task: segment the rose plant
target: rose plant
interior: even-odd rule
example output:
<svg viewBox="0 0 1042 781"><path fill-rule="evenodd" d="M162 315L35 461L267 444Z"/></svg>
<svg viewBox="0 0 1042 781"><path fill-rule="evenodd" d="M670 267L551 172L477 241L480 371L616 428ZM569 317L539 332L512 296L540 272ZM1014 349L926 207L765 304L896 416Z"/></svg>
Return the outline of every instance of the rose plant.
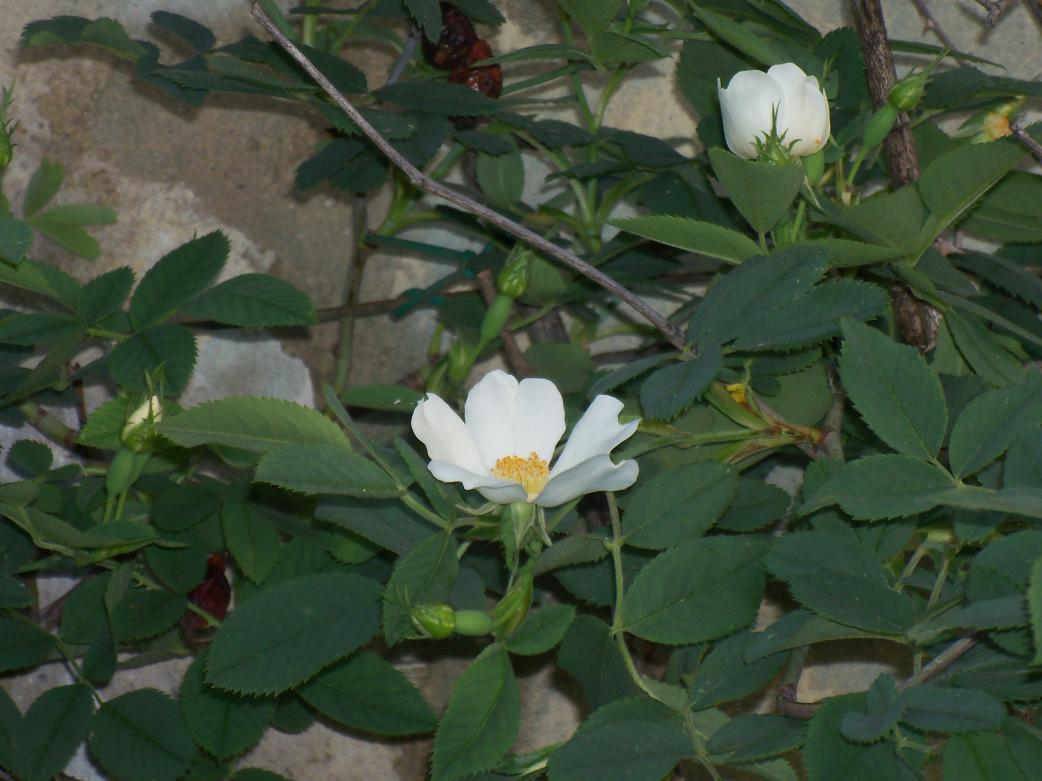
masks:
<svg viewBox="0 0 1042 781"><path fill-rule="evenodd" d="M152 20L193 52L172 62L112 20L63 16L27 26L24 47L96 45L134 64L134 78L192 106L221 91L245 94L261 108L288 101L330 123L328 135L296 172L300 191L326 188L359 200L387 185L392 197L380 220L354 235L352 279L361 276L369 247L406 248L455 267L392 302L397 316L432 307L439 320L426 361L405 380L349 386L353 315L359 286L347 289L337 366L315 408L269 398L237 396L184 408L177 402L195 365L195 331L215 322L237 327L308 326L317 316L304 294L276 278L250 274L214 284L230 249L220 232L197 237L158 260L138 282L128 268L76 277L31 257L37 233L89 257L99 250L83 226L113 219L105 210L48 208L62 172L46 162L0 220L0 282L36 297L39 311L5 312L0 320L0 405L76 457L56 468L50 447L25 439L6 455L19 478L0 486L0 673L15 676L56 661L70 676L22 709L0 688L0 767L5 778L39 781L57 777L83 742L101 775L124 781L271 781L285 776L249 764L269 730L298 733L316 720L402 753L416 740L429 755L415 775L436 781L725 779L1031 779L1039 776L1042 643L1042 320L1042 178L1027 167L1042 135L1020 118L1042 85L990 72L972 56L919 45L911 54L932 59L897 80L884 30L863 28L868 62L853 28L821 33L781 3L561 1L562 41L497 52L492 31L504 9L488 0L401 0L302 6L287 15L268 0L255 9L256 34L222 46L200 22L162 11ZM698 120L698 147L607 125L608 106L642 63L678 56L677 85ZM574 683L584 711L578 728L519 754L523 693L514 669L528 656L554 666ZM808 688L807 661L849 647L887 670L842 695ZM184 674L172 691L119 689L122 668L182 657ZM48 413L89 382L112 396L72 431ZM372 89L354 59L364 38L397 56L387 84ZM447 660L430 669L453 676L447 701L403 674L401 659ZM479 238L480 251L458 252L415 228L437 221ZM75 587L52 608L39 606L34 585L50 572L72 577ZM0 114L0 162L17 129ZM83 370L68 363L88 345L102 356ZM546 102L542 85L560 86L567 99ZM536 183L536 159L553 173Z"/></svg>

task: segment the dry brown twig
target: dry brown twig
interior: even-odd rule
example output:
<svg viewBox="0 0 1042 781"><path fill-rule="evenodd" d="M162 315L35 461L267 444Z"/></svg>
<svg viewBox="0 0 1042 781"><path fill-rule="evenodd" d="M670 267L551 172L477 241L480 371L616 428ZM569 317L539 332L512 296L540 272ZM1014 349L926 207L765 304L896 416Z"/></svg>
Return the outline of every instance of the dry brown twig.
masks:
<svg viewBox="0 0 1042 781"><path fill-rule="evenodd" d="M975 0L986 12L984 24L986 28L990 29L994 27L998 18L1006 9L1009 4L1009 0Z"/></svg>
<svg viewBox="0 0 1042 781"><path fill-rule="evenodd" d="M911 0L912 5L914 6L922 19L924 24L924 32L932 32L945 48L949 50L960 64L967 64L964 60L953 53L957 50L954 43L937 21L926 4L925 0Z"/></svg>
<svg viewBox="0 0 1042 781"><path fill-rule="evenodd" d="M300 50L297 46L280 31L258 4L254 4L250 13L261 27L295 60L376 147L387 157L390 162L402 171L414 186L486 221L589 279L627 304L657 329L679 350L686 350L686 341L678 328L646 302L597 268L566 249L471 198L455 191L429 177L413 165L386 140Z"/></svg>

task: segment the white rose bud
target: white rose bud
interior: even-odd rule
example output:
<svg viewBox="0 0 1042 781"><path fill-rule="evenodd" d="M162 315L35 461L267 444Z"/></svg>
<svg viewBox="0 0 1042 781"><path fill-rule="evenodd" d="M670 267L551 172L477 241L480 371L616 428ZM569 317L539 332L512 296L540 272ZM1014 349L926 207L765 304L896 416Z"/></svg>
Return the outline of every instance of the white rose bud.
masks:
<svg viewBox="0 0 1042 781"><path fill-rule="evenodd" d="M131 450L138 451L153 434L153 425L161 421L163 412L161 402L158 396L153 395L141 404L127 419L121 433L121 439Z"/></svg>
<svg viewBox="0 0 1042 781"><path fill-rule="evenodd" d="M726 143L734 154L747 159L756 159L760 151L756 142L765 145L773 130L790 155L801 157L810 155L823 148L830 134L830 118L827 100L815 77L806 75L794 62L772 66L768 71L747 70L736 73L725 88L718 86Z"/></svg>

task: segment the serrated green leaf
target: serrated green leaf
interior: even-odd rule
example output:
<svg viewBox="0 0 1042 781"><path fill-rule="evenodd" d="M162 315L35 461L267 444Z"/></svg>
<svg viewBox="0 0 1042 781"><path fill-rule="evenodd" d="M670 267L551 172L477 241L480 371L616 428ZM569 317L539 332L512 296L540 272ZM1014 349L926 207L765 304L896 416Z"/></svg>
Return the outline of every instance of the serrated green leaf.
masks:
<svg viewBox="0 0 1042 781"><path fill-rule="evenodd" d="M1042 380L1033 379L1027 382L985 392L966 405L952 429L949 446L949 461L955 475L960 478L975 473L993 461L1009 448L1015 437L1023 431L1042 424Z"/></svg>
<svg viewBox="0 0 1042 781"><path fill-rule="evenodd" d="M584 31L588 38L592 38L596 33L606 29L611 22L621 10L623 5L623 0L559 0L559 4L573 21Z"/></svg>
<svg viewBox="0 0 1042 781"><path fill-rule="evenodd" d="M110 208L84 204L62 204L49 209L28 219L31 224L37 226L41 223L57 225L82 226L106 224L114 224L117 220L116 213Z"/></svg>
<svg viewBox="0 0 1042 781"><path fill-rule="evenodd" d="M139 331L170 316L181 306L195 297L211 284L223 267L229 252L229 242L222 232L217 231L187 242L161 258L143 277L132 297L129 312L131 324Z"/></svg>
<svg viewBox="0 0 1042 781"><path fill-rule="evenodd" d="M90 326L119 310L129 293L134 281L133 271L127 267L120 267L94 278L84 285L76 305L77 318L82 325Z"/></svg>
<svg viewBox="0 0 1042 781"><path fill-rule="evenodd" d="M737 483L735 498L725 512L716 523L716 528L732 531L749 531L761 528L781 519L788 509L792 501L791 497L782 489L777 486L758 479L742 478Z"/></svg>
<svg viewBox="0 0 1042 781"><path fill-rule="evenodd" d="M874 743L884 738L896 726L904 711L904 700L898 693L896 683L891 675L880 674L867 692L865 702L865 712L850 710L842 717L841 730L844 737L856 743Z"/></svg>
<svg viewBox="0 0 1042 781"><path fill-rule="evenodd" d="M692 755L693 749L685 731L681 714L658 702L645 697L635 697L611 703L597 710L582 724L569 742L554 752L550 760L549 781L599 781L610 778L632 781L660 781L683 759Z"/></svg>
<svg viewBox="0 0 1042 781"><path fill-rule="evenodd" d="M974 689L941 687L927 684L911 687L901 695L905 705L902 721L926 732L973 732L996 728L1006 716L1005 708L999 700L984 692Z"/></svg>
<svg viewBox="0 0 1042 781"><path fill-rule="evenodd" d="M190 732L196 743L216 758L223 759L242 753L256 744L266 730L274 712L275 700L244 697L216 689L206 684L204 677L206 655L202 654L195 660L184 674L179 693L180 705Z"/></svg>
<svg viewBox="0 0 1042 781"><path fill-rule="evenodd" d="M404 5L419 27L427 41L434 42L438 41L442 26L442 16L438 0L403 0Z"/></svg>
<svg viewBox="0 0 1042 781"><path fill-rule="evenodd" d="M314 310L308 296L287 282L264 274L244 274L230 279L211 288L183 306L181 311L184 316L214 321L242 327L266 327L315 324Z"/></svg>
<svg viewBox="0 0 1042 781"><path fill-rule="evenodd" d="M280 538L274 523L268 515L251 508L251 505L240 502L229 502L223 507L222 518L224 535L229 551L245 576L255 583L260 583L267 579L275 567L278 560L280 548Z"/></svg>
<svg viewBox="0 0 1042 781"><path fill-rule="evenodd" d="M845 317L860 321L873 319L885 311L890 300L880 287L853 280L835 280L820 284L804 295L756 318L740 331L733 346L741 350L790 350L812 345L839 332L841 319Z"/></svg>
<svg viewBox="0 0 1042 781"><path fill-rule="evenodd" d="M810 781L834 781L841 778L847 781L912 781L920 777L910 770L896 751L893 743L885 742L863 745L852 742L843 737L840 727L847 713L864 711L866 694L854 694L828 699L815 714L809 725L802 755L805 761Z"/></svg>
<svg viewBox="0 0 1042 781"><path fill-rule="evenodd" d="M651 216L612 220L610 224L630 233L670 246L737 264L759 254L761 250L752 239L737 231L717 224L680 216L666 215L651 215Z"/></svg>
<svg viewBox="0 0 1042 781"><path fill-rule="evenodd" d="M252 694L275 694L303 682L324 666L348 654L371 638L379 628L380 587L374 581L352 574L331 573L299 577L268 588L232 612L216 634L209 652L206 677L208 682L223 689Z"/></svg>
<svg viewBox="0 0 1042 781"><path fill-rule="evenodd" d="M74 254L89 260L96 260L101 254L100 244L79 225L47 219L47 215L43 214L32 218L27 221L36 230L68 251Z"/></svg>
<svg viewBox="0 0 1042 781"><path fill-rule="evenodd" d="M24 346L51 345L68 338L79 330L79 324L71 317L64 314L48 312L32 312L28 313L12 313L0 320L0 343Z"/></svg>
<svg viewBox="0 0 1042 781"><path fill-rule="evenodd" d="M666 470L641 485L628 499L623 519L622 530L627 544L643 548L664 549L699 536L709 529L734 499L738 480L737 472L727 465L717 462L703 462Z"/></svg>
<svg viewBox="0 0 1042 781"><path fill-rule="evenodd" d="M706 745L707 750L718 757L717 761L728 764L754 761L780 755L799 747L804 740L805 724L797 720L774 714L745 713L737 716L714 733Z"/></svg>
<svg viewBox="0 0 1042 781"><path fill-rule="evenodd" d="M779 166L770 163L742 159L721 148L711 148L708 154L714 170L728 197L744 218L758 233L765 234L774 228L788 210L803 183L804 174L801 166L795 163Z"/></svg>
<svg viewBox="0 0 1042 781"><path fill-rule="evenodd" d="M315 512L316 518L335 524L370 541L391 552L402 555L429 538L436 530L434 526L406 509L400 502L383 500L368 500L339 496L325 496L320 499Z"/></svg>
<svg viewBox="0 0 1042 781"><path fill-rule="evenodd" d="M21 263L33 240L33 232L31 227L24 221L8 216L0 216L0 260L15 264Z"/></svg>
<svg viewBox="0 0 1042 781"><path fill-rule="evenodd" d="M55 638L49 633L26 620L8 616L0 616L0 672L5 672L33 667L46 659L55 648Z"/></svg>
<svg viewBox="0 0 1042 781"><path fill-rule="evenodd" d="M478 154L476 165L476 173L479 186L491 204L503 209L512 208L522 197L526 172L520 152L516 151L500 155Z"/></svg>
<svg viewBox="0 0 1042 781"><path fill-rule="evenodd" d="M159 635L174 626L184 613L187 607L187 599L181 594L160 590L148 590L141 588L135 588L128 591L112 611L111 619L113 635L117 641L124 642L138 641Z"/></svg>
<svg viewBox="0 0 1042 781"><path fill-rule="evenodd" d="M512 653L523 655L535 655L547 652L561 642L575 618L575 609L572 605L550 604L529 614L507 640L507 649Z"/></svg>
<svg viewBox="0 0 1042 781"><path fill-rule="evenodd" d="M1001 242L1042 242L1042 177L1023 171L1013 171L987 194L962 224L961 229L976 236Z"/></svg>
<svg viewBox="0 0 1042 781"><path fill-rule="evenodd" d="M671 644L696 643L729 634L753 622L763 593L764 574L757 561L765 549L762 542L746 537L714 537L693 540L663 553L641 570L627 591L623 611L623 629L650 641Z"/></svg>
<svg viewBox="0 0 1042 781"><path fill-rule="evenodd" d="M595 709L609 702L636 694L640 691L630 677L618 646L607 625L592 615L580 615L573 623L566 634L558 653L558 665L576 679L582 687L588 707Z"/></svg>
<svg viewBox="0 0 1042 781"><path fill-rule="evenodd" d="M741 699L761 689L773 680L788 658L788 654L782 653L769 654L750 661L745 661L750 649L761 639L756 634L746 631L725 639L716 644L691 675L689 686L689 700L694 710L700 710Z"/></svg>
<svg viewBox="0 0 1042 781"><path fill-rule="evenodd" d="M954 479L941 467L903 455L870 455L848 463L810 498L800 512L804 514L836 502L849 514L857 520L876 520L909 516L928 511L941 502L940 495L954 487Z"/></svg>
<svg viewBox="0 0 1042 781"><path fill-rule="evenodd" d="M89 743L91 753L105 770L127 781L176 781L188 767L194 752L193 743L178 705L166 695L154 689L139 689L107 701L96 713L91 723L92 733Z"/></svg>
<svg viewBox="0 0 1042 781"><path fill-rule="evenodd" d="M944 781L1030 781L1030 777L1024 774L1016 764L1003 737L994 733L982 733L965 735L953 735L946 743L942 758L944 773Z"/></svg>
<svg viewBox="0 0 1042 781"><path fill-rule="evenodd" d="M437 718L419 690L393 665L372 653L362 652L346 659L321 672L299 690L300 697L324 716L347 727L378 735L393 736L412 735L432 732L437 725Z"/></svg>
<svg viewBox="0 0 1042 781"><path fill-rule="evenodd" d="M23 583L10 575L0 574L0 608L21 608L29 606L32 602L31 598Z"/></svg>
<svg viewBox="0 0 1042 781"><path fill-rule="evenodd" d="M169 531L181 531L197 524L220 511L221 502L212 485L186 481L158 494L149 511L149 517L158 528Z"/></svg>
<svg viewBox="0 0 1042 781"><path fill-rule="evenodd" d="M128 410L128 400L123 397L118 397L102 404L90 413L76 440L80 445L102 449L117 450L122 446L121 433L126 421Z"/></svg>
<svg viewBox="0 0 1042 781"><path fill-rule="evenodd" d="M161 434L182 447L193 447L205 444L217 444L264 454L283 445L297 443L321 444L349 448L348 441L336 424L315 410L290 401L266 398L241 398L233 397L206 403L184 411L161 422L157 427Z"/></svg>
<svg viewBox="0 0 1042 781"><path fill-rule="evenodd" d="M365 498L391 498L399 496L403 491L394 478L386 473L379 465L340 446L321 443L292 443L269 450L265 453L257 467L254 480L307 494L323 494L344 495Z"/></svg>
<svg viewBox="0 0 1042 781"><path fill-rule="evenodd" d="M18 708L4 689L0 688L0 766L10 766L10 753L16 733L22 719L22 715Z"/></svg>
<svg viewBox="0 0 1042 781"><path fill-rule="evenodd" d="M748 28L724 15L702 7L696 7L691 10L711 33L746 56L763 65L771 65L781 62L785 62L788 58L771 43L769 39L755 34Z"/></svg>
<svg viewBox="0 0 1042 781"><path fill-rule="evenodd" d="M865 199L855 206L831 211L828 216L842 227L862 239L875 245L893 247L905 253L911 252L919 239L924 217L924 206L915 185L909 185L890 192L884 192Z"/></svg>
<svg viewBox="0 0 1042 781"><path fill-rule="evenodd" d="M178 36L193 49L197 52L202 53L207 51L215 45L216 39L214 35L208 28L196 21L176 13L164 11L156 11L151 14L151 20L157 26Z"/></svg>
<svg viewBox="0 0 1042 781"><path fill-rule="evenodd" d="M844 345L839 364L844 389L868 426L886 443L903 454L928 460L936 456L945 435L947 424L947 408L939 379L914 348L896 343L877 330L850 320L843 320Z"/></svg>
<svg viewBox="0 0 1042 781"><path fill-rule="evenodd" d="M390 412L410 414L417 403L423 399L424 394L405 386L376 384L351 388L345 391L341 397L342 402L347 406Z"/></svg>
<svg viewBox="0 0 1042 781"><path fill-rule="evenodd" d="M93 709L91 689L81 683L67 686L57 686L43 692L33 703L18 726L14 737L10 759L10 766L22 781L48 781L62 771L82 741L86 738Z"/></svg>
<svg viewBox="0 0 1042 781"><path fill-rule="evenodd" d="M61 164L43 159L31 178L24 195L22 204L23 214L27 217L33 216L51 201L60 189L64 179L64 169Z"/></svg>
<svg viewBox="0 0 1042 781"><path fill-rule="evenodd" d="M185 389L194 369L197 355L195 338L187 328L179 324L165 323L144 330L120 342L109 355L108 365L111 376L122 389L148 393L150 389L147 378L156 376L162 370L162 385L167 395L176 397Z"/></svg>
<svg viewBox="0 0 1042 781"><path fill-rule="evenodd" d="M916 612L912 601L889 587L885 569L872 553L858 542L855 536L845 532L818 530L785 535L775 541L764 562L771 573L787 582L794 597L805 607L834 621L872 631L887 633L900 633L914 621Z"/></svg>
<svg viewBox="0 0 1042 781"><path fill-rule="evenodd" d="M50 447L40 442L29 439L22 439L14 443L10 448L7 455L9 464L16 469L28 475L33 476L44 473L50 468L53 461L53 454Z"/></svg>
<svg viewBox="0 0 1042 781"><path fill-rule="evenodd" d="M486 648L463 673L454 686L447 708L435 735L432 765L432 781L456 781L493 767L514 744L520 724L520 696L507 651L503 645L496 643Z"/></svg>
<svg viewBox="0 0 1042 781"><path fill-rule="evenodd" d="M997 340L996 335L987 328L978 317L951 308L945 315L944 323L962 357L975 373L990 384L999 387L1022 382L1025 376L1022 361L1007 350L1004 345Z"/></svg>
<svg viewBox="0 0 1042 781"><path fill-rule="evenodd" d="M404 639L414 632L410 615L410 606L442 603L446 600L459 573L459 562L456 550L456 543L451 534L432 534L423 542L413 548L398 560L387 583L383 606L383 633L387 642L392 645Z"/></svg>
<svg viewBox="0 0 1042 781"><path fill-rule="evenodd" d="M757 319L783 305L800 299L821 279L827 267L827 259L820 249L794 247L768 257L758 257L750 260L725 275L718 276L690 320L688 326L688 341L700 344L729 342L737 336L755 330Z"/></svg>
<svg viewBox="0 0 1042 781"><path fill-rule="evenodd" d="M411 110L448 116L479 116L495 113L498 108L497 101L461 85L441 81L423 80L407 80L383 87L373 92L374 97L382 101L396 104Z"/></svg>
<svg viewBox="0 0 1042 781"><path fill-rule="evenodd" d="M641 405L646 417L657 420L669 419L677 416L700 398L721 368L723 356L718 344L703 344L696 358L675 363L655 371L642 384L640 393Z"/></svg>

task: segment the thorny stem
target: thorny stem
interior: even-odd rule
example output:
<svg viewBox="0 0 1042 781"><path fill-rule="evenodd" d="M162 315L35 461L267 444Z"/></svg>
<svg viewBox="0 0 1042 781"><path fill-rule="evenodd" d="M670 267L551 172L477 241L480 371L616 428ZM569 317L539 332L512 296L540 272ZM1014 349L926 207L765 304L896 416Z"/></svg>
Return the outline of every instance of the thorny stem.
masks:
<svg viewBox="0 0 1042 781"><path fill-rule="evenodd" d="M955 44L939 24L926 4L925 0L911 0L912 4L916 9L923 21L925 30L933 33L946 49L948 49L959 63L963 65L967 64L966 61L955 54L956 48Z"/></svg>
<svg viewBox="0 0 1042 781"><path fill-rule="evenodd" d="M257 21L317 83L386 157L405 174L413 185L459 208L487 221L496 227L512 235L589 279L618 297L651 323L679 350L685 350L686 343L679 329L647 303L610 277L573 253L469 197L459 193L425 175L402 155L381 135L292 42L277 28L259 5L254 3L251 13Z"/></svg>
<svg viewBox="0 0 1042 781"><path fill-rule="evenodd" d="M1014 136L1019 141L1028 148L1032 155L1042 164L1042 145L1024 131L1024 130L1018 123L1010 123L1010 130Z"/></svg>
<svg viewBox="0 0 1042 781"><path fill-rule="evenodd" d="M956 641L944 651L898 686L899 691L927 682L934 677L939 674L976 645L979 639L978 634L974 633L965 636Z"/></svg>

